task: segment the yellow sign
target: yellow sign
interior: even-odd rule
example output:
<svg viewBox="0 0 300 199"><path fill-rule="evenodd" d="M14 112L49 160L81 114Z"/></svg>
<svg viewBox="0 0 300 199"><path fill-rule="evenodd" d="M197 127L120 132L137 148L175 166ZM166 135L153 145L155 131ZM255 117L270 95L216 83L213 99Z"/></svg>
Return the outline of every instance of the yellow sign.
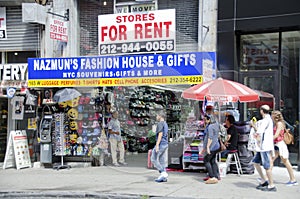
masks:
<svg viewBox="0 0 300 199"><path fill-rule="evenodd" d="M199 84L203 82L203 75L199 76L180 76L162 77L158 77L136 78L111 78L89 79L69 79L47 80L28 80L28 87L88 87L111 86L134 86L138 85L140 86L145 85L149 85L172 84Z"/></svg>

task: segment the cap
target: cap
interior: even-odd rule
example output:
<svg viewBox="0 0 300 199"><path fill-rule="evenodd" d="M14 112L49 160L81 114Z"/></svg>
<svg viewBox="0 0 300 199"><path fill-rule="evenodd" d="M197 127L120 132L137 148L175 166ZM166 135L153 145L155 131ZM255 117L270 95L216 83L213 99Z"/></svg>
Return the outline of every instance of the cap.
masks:
<svg viewBox="0 0 300 199"><path fill-rule="evenodd" d="M270 109L269 105L263 105L259 108L266 110L266 111L270 111Z"/></svg>

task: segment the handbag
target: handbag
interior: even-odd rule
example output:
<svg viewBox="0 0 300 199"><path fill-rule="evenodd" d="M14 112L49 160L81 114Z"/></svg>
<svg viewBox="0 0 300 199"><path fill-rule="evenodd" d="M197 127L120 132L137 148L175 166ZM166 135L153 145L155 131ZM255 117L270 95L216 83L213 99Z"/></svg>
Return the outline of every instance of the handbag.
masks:
<svg viewBox="0 0 300 199"><path fill-rule="evenodd" d="M257 143L257 141L254 136L255 131L254 128L251 128L248 141L247 149L250 151L256 151Z"/></svg>
<svg viewBox="0 0 300 199"><path fill-rule="evenodd" d="M290 130L291 129L285 129L284 134L284 141L287 145L292 144L294 144L294 137Z"/></svg>

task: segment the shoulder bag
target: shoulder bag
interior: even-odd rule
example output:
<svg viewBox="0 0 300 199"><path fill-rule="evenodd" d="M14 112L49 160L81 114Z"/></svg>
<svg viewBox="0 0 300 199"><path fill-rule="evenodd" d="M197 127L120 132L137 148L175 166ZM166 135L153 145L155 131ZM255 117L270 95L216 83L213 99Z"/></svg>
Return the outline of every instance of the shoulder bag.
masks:
<svg viewBox="0 0 300 199"><path fill-rule="evenodd" d="M284 134L284 141L287 145L294 144L294 137L290 130L291 129L285 129Z"/></svg>

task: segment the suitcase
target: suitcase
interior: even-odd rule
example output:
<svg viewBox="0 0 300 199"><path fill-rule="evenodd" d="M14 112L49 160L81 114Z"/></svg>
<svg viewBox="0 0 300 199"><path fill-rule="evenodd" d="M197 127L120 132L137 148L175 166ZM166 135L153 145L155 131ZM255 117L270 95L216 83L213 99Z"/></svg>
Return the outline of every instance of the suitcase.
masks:
<svg viewBox="0 0 300 199"><path fill-rule="evenodd" d="M152 149L151 149L149 150L148 151L148 157L147 168L149 169L153 169L154 167L151 161Z"/></svg>

